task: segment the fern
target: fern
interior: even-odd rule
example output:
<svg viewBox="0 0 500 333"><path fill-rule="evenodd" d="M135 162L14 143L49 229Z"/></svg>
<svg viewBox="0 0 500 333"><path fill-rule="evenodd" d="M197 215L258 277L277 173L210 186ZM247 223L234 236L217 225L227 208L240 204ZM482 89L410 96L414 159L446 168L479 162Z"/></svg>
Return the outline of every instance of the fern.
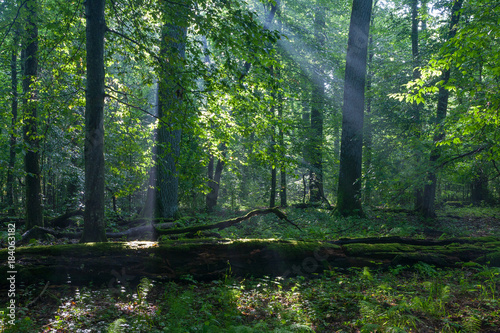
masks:
<svg viewBox="0 0 500 333"><path fill-rule="evenodd" d="M125 332L125 331L128 326L126 319L120 318L111 323L108 327L107 332L110 333L118 333Z"/></svg>
<svg viewBox="0 0 500 333"><path fill-rule="evenodd" d="M145 277L143 278L142 278L138 286L137 287L137 293L138 297L142 304L143 301L144 302L147 296L153 285L151 281L147 278Z"/></svg>
<svg viewBox="0 0 500 333"><path fill-rule="evenodd" d="M467 332L472 333L480 332L481 330L481 319L480 319L475 316L469 316L464 318L463 317L463 322L462 324L464 328L465 328Z"/></svg>

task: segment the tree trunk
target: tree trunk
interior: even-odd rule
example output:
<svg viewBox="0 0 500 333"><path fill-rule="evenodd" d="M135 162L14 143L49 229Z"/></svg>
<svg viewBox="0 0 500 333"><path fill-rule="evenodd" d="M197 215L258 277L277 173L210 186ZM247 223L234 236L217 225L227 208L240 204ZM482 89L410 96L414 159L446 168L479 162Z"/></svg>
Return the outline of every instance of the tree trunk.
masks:
<svg viewBox="0 0 500 333"><path fill-rule="evenodd" d="M280 175L280 207L287 207L287 179L286 174L285 151L286 151L285 146L283 126L283 106L281 96L279 97L278 116L279 120L280 118L279 137L279 141L280 149L282 153L280 157L281 158Z"/></svg>
<svg viewBox="0 0 500 333"><path fill-rule="evenodd" d="M319 58L313 80L313 85L311 97L311 137L310 135L311 145L309 153L311 166L310 167L310 203L318 203L322 201L324 196L323 187L323 164L322 157L323 135L323 122L324 92L325 92L322 63ZM326 11L324 7L320 5L320 1L316 1L314 24L314 37L317 42L319 52L323 49L325 42L324 30L325 28L325 15Z"/></svg>
<svg viewBox="0 0 500 333"><path fill-rule="evenodd" d="M449 91L444 87L450 79L450 66L444 70L441 78L443 83L439 88L437 109L436 116L436 131L433 138L434 144L429 160L432 167L435 167L436 161L441 157L440 149L435 145L440 141L444 139L445 135L443 124L446 117L449 95ZM422 207L421 211L424 217L433 218L436 216L435 211L435 203L437 179L436 170L431 170L427 177L428 183L424 188ZM460 10L464 0L456 0L453 5L451 13L451 18L448 36L448 40L451 40L456 34L456 30L460 17Z"/></svg>
<svg viewBox="0 0 500 333"><path fill-rule="evenodd" d="M18 43L19 43L18 33L17 30L14 34L12 54L11 55L11 83L12 95L11 112L12 116L11 125L11 129L9 145L9 162L7 172L6 204L8 208L8 214L12 216L16 215L14 200L14 173L16 158L16 125L18 114L18 89L17 66Z"/></svg>
<svg viewBox="0 0 500 333"><path fill-rule="evenodd" d="M271 208L276 206L276 195L277 175L277 170L275 166L272 166L271 169L271 181L270 198L270 202L269 207Z"/></svg>
<svg viewBox="0 0 500 333"><path fill-rule="evenodd" d="M303 164L309 169L311 164L310 161L310 149L311 145L310 136L310 113L307 108L306 96L304 96L304 100L302 104L303 108L302 119L303 131L303 135L304 141L302 154L303 158ZM309 193L309 189L307 185L306 178L306 174L302 174L303 186L303 198L302 200L304 204L307 199Z"/></svg>
<svg viewBox="0 0 500 333"><path fill-rule="evenodd" d="M372 124L371 120L372 112L371 108L372 104L372 94L373 64L372 62L374 54L373 40L373 36L370 35L368 47L367 79L366 86L367 97L366 98L366 119L364 122L364 136L365 158L364 174L368 176L365 181L365 186L364 201L369 205L371 202L371 192L372 186L370 178L372 163L372 157L373 135ZM374 17L372 14L370 25L373 30L374 24ZM374 6L376 6L376 0Z"/></svg>
<svg viewBox="0 0 500 333"><path fill-rule="evenodd" d="M475 168L476 169L471 184L471 203L477 206L480 205L489 199L488 182L488 177L480 166Z"/></svg>
<svg viewBox="0 0 500 333"><path fill-rule="evenodd" d="M175 241L157 244L156 242L104 243L90 246L83 244L17 248L16 256L17 279L27 285L49 280L53 285L66 284L69 277L74 285L87 284L92 281L96 286L106 282L112 288L118 271L129 280L139 280L144 276L159 280L179 279L188 274L199 280L213 280L226 276L230 269L232 276L275 276L288 277L300 275L309 276L336 268L363 267L386 268L399 265L410 265L421 262L440 267L462 267L463 264L471 261L496 266L500 264L500 258L496 243L498 239L485 238L473 239L455 239L444 241L434 241L403 239L394 237L334 241L336 242L267 240L237 241L206 240L192 241L187 242ZM0 287L8 287L7 271L3 269L0 273ZM0 251L0 260L7 262L8 250L4 249Z"/></svg>
<svg viewBox="0 0 500 333"><path fill-rule="evenodd" d="M419 45L419 37L418 26L419 22L418 15L418 4L419 0L412 0L411 5L411 14L412 26L411 33L413 65L413 80L420 79L421 73L419 68L420 64ZM423 104L420 103L413 106L413 118L415 126L413 132L417 142L419 142L421 131L420 116ZM423 203L423 190L422 185L418 182L415 189L415 200L414 205L415 211L421 211ZM421 153L419 147L415 151L417 165L420 165L421 159Z"/></svg>
<svg viewBox="0 0 500 333"><path fill-rule="evenodd" d="M105 0L86 0L86 25L87 75L85 120L86 126L85 135L85 202L84 227L81 242L106 242L104 212L105 187L104 158L104 128L103 123L104 113L105 81L104 58L104 38L106 27L104 12L105 6Z"/></svg>
<svg viewBox="0 0 500 333"><path fill-rule="evenodd" d="M182 64L185 57L185 41L187 30L186 26L188 19L185 5L187 1L172 6L178 7L178 17L174 17L172 9L166 8L163 28L162 29L160 49L160 59L164 60L160 63L159 84L159 97L158 108L160 121L158 129L157 146L157 173L156 196L156 217L171 218L178 213L178 191L179 183L177 166L180 150L182 119L184 112L182 81Z"/></svg>
<svg viewBox="0 0 500 333"><path fill-rule="evenodd" d="M369 29L372 6L372 0L354 0L351 15L346 62L344 89L342 131L337 208L340 215L363 215L361 200L361 177L363 133L364 99Z"/></svg>
<svg viewBox="0 0 500 333"><path fill-rule="evenodd" d="M270 195L269 207L272 208L276 206L276 193L277 179L276 156L276 143L275 139L276 131L276 126L272 126L271 140L270 145L270 152L272 160L271 164ZM275 109L274 104L275 98L275 94L271 92L273 103L271 107L270 113L274 119L275 116ZM273 66L270 67L271 73L273 73Z"/></svg>
<svg viewBox="0 0 500 333"><path fill-rule="evenodd" d="M42 201L41 182L39 148L39 141L37 127L38 116L37 111L37 91L34 85L37 77L38 61L38 36L37 17L38 5L36 0L30 0L26 2L25 7L27 11L26 16L25 34L24 38L26 43L23 85L24 99L24 141L26 145L26 152L24 160L25 164L26 218L26 227L29 229L36 226L43 226L43 210Z"/></svg>
<svg viewBox="0 0 500 333"><path fill-rule="evenodd" d="M220 187L221 176L225 162L221 159L218 159L215 168L215 173L214 170L214 157L211 155L208 167L208 179L209 177L208 185L210 188L210 192L206 196L206 205L207 211L211 212L217 204ZM225 150L225 145L222 145L222 149ZM222 156L225 157L225 151Z"/></svg>

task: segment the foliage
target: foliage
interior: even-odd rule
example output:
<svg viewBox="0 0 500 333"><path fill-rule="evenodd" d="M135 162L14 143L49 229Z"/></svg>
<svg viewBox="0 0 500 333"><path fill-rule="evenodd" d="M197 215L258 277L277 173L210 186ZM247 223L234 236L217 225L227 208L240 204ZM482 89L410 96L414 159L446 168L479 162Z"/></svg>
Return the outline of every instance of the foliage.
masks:
<svg viewBox="0 0 500 333"><path fill-rule="evenodd" d="M341 330L348 332L360 331L365 332L408 332L429 329L446 332L461 331L478 332L482 330L492 330L500 324L498 320L498 300L490 296L484 297L476 285L489 279L475 273L483 273L488 268L480 267L442 270L433 266L435 274L432 278L421 274L414 268L406 266L397 271L388 272L353 269L342 271L331 271L314 279L296 278L286 280L267 277L262 278L234 279L229 276L224 280L207 283L197 282L162 283L151 281L155 286L146 293L143 301L129 289L111 293L105 289L69 287L62 295L59 303L50 302L50 308L56 311L48 323L39 306L30 311L32 329L43 326L42 332L55 332L59 329L117 332L127 331L146 332L318 332ZM28 328L18 327L17 332L29 332ZM150 283L143 279L141 284ZM28 321L20 318L19 323Z"/></svg>

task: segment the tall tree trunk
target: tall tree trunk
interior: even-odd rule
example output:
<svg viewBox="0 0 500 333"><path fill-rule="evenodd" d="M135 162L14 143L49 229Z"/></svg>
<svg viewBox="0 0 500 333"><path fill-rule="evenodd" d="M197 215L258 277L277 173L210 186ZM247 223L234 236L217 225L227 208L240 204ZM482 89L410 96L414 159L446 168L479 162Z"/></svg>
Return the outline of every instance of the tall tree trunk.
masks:
<svg viewBox="0 0 500 333"><path fill-rule="evenodd" d="M278 130L279 139L280 155L280 193L279 191L280 199L280 207L287 207L287 187L286 164L286 149L284 137L284 131L285 121L283 117L283 95L282 90L279 90L278 95L278 117L279 121ZM280 6L277 10L278 20L278 31L283 32L283 26L282 22L284 15L284 6ZM276 71L278 80L282 80L281 70L278 66Z"/></svg>
<svg viewBox="0 0 500 333"><path fill-rule="evenodd" d="M86 58L87 66L86 101L85 119L86 129L85 147L84 151L85 159L85 200L84 227L81 242L106 242L104 212L105 187L104 158L104 128L103 124L104 114L105 81L104 58L104 38L106 27L104 12L105 6L105 0L86 0L86 46L87 54Z"/></svg>
<svg viewBox="0 0 500 333"><path fill-rule="evenodd" d="M30 229L36 226L43 226L43 212L41 186L41 181L39 149L39 142L37 128L38 115L37 112L37 91L34 85L37 77L38 61L38 38L37 15L38 5L36 0L28 0L25 6L27 10L26 17L26 32L24 37L26 45L23 83L24 101L24 139L27 149L24 160L25 164L26 179L25 183L26 199L26 228Z"/></svg>
<svg viewBox="0 0 500 333"><path fill-rule="evenodd" d="M365 83L370 20L372 9L372 0L353 0L353 4L350 23L346 62L344 89L342 131L340 161L339 180L337 203L338 212L342 215L363 215L361 200L361 185L363 130Z"/></svg>
<svg viewBox="0 0 500 333"><path fill-rule="evenodd" d="M275 126L272 126L272 130L270 148L270 152L272 160L271 167L271 177L270 196L270 200L269 207L272 208L276 206L276 193L277 179L276 156L276 142L275 140L276 130ZM273 104L271 107L270 114L271 112L273 119L275 116L275 108ZM271 95L274 103L275 99L275 95L273 92ZM273 73L273 67L271 67L271 73Z"/></svg>
<svg viewBox="0 0 500 333"><path fill-rule="evenodd" d="M418 26L419 22L418 15L418 4L419 0L412 0L411 5L411 12L412 26L411 33L413 65L413 80L417 80L422 76L419 68L420 64L419 47L419 35ZM417 142L419 142L421 129L421 124L420 116L423 104L420 103L413 106L413 116L415 127L413 132ZM423 201L423 190L422 185L418 182L415 189L415 198L414 207L415 211L419 211L422 209ZM417 165L419 165L421 161L421 155L420 148L415 149Z"/></svg>
<svg viewBox="0 0 500 333"><path fill-rule="evenodd" d="M16 125L18 114L18 96L17 59L19 39L17 30L14 34L13 47L11 57L11 83L12 95L11 112L12 116L11 125L11 131L9 145L9 161L7 173L7 184L6 203L8 207L8 215L15 216L14 193L14 172L16 157Z"/></svg>
<svg viewBox="0 0 500 333"><path fill-rule="evenodd" d="M323 70L321 60L317 58L317 64L315 76L313 78L313 87L311 97L311 145L309 155L311 159L310 176L310 203L316 203L321 202L324 196L323 189L323 165L322 156L323 134L323 119L324 97L325 88L324 87ZM324 32L325 26L325 15L326 11L324 7L320 5L319 0L316 3L314 23L314 36L318 46L318 50L322 50L324 46L325 40Z"/></svg>
<svg viewBox="0 0 500 333"><path fill-rule="evenodd" d="M280 121L279 132L279 143L282 154L281 153L280 180L280 207L287 207L287 179L286 174L285 151L285 146L283 124L284 119L283 118L283 109L282 96L283 95L279 94L278 117Z"/></svg>
<svg viewBox="0 0 500 333"><path fill-rule="evenodd" d="M270 202L269 207L272 208L276 206L276 194L277 174L277 168L274 166L272 166L271 171L271 181L270 198Z"/></svg>
<svg viewBox="0 0 500 333"><path fill-rule="evenodd" d="M366 101L366 119L364 122L364 136L365 158L365 164L364 166L365 170L364 174L368 176L371 172L372 162L372 151L373 141L372 124L371 120L372 112L371 108L372 104L372 90L373 68L373 64L372 62L374 54L373 40L373 36L370 35L368 47L368 54L367 75L366 90L367 94ZM367 177L365 181L365 186L364 199L365 203L370 204L371 200L371 191L372 185L369 177ZM372 15L370 25L373 30L374 24L374 15ZM377 0L375 0L374 7L376 7Z"/></svg>
<svg viewBox="0 0 500 333"><path fill-rule="evenodd" d="M302 122L303 134L302 136L305 140L302 153L303 159L303 164L309 169L311 164L310 157L311 146L310 131L310 114L306 100L309 97L304 95L302 105L303 109L302 114ZM309 193L309 189L307 185L306 178L306 174L302 174L303 182L303 203L305 203Z"/></svg>
<svg viewBox="0 0 500 333"><path fill-rule="evenodd" d="M449 91L444 87L450 78L450 66L444 70L441 78L443 83L439 88L437 109L436 114L436 131L433 138L434 144L429 160L432 168L441 155L440 151L436 145L438 142L444 139L445 135L444 129L442 128L444 120L446 117L449 95ZM437 179L436 170L431 170L428 174L428 183L424 188L424 192L421 212L424 217L432 218L436 216L435 211L435 203ZM460 10L464 0L455 0L451 13L451 18L448 35L448 40L451 40L456 34L456 27L460 18Z"/></svg>
<svg viewBox="0 0 500 333"><path fill-rule="evenodd" d="M160 59L165 60L160 64L159 83L159 114L160 122L158 127L157 150L157 173L156 196L156 216L164 218L174 218L178 211L178 191L179 183L177 165L180 153L180 148L182 120L181 116L184 112L182 81L182 64L185 57L185 41L187 29L186 27L188 18L186 8L188 1L183 1L179 4L175 4L177 17L173 17L174 12L171 8L165 9L165 17L164 22L173 22L163 24L160 48Z"/></svg>

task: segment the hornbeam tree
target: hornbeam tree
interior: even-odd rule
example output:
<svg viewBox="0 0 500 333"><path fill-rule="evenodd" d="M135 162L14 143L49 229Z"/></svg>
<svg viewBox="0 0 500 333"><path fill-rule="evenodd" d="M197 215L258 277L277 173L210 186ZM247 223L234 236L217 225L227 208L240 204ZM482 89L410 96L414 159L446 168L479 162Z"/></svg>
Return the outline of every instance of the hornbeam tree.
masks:
<svg viewBox="0 0 500 333"><path fill-rule="evenodd" d="M25 3L26 12L26 17L24 41L25 45L24 54L23 100L24 108L24 140L27 150L24 158L26 175L25 179L26 207L26 228L30 229L36 226L43 226L43 209L42 202L41 181L39 149L39 140L37 126L37 90L35 86L36 82L38 66L38 37L37 14L38 5L36 0L30 0Z"/></svg>
<svg viewBox="0 0 500 333"><path fill-rule="evenodd" d="M105 6L105 0L86 0L86 34L87 66L86 100L85 121L86 126L85 133L85 201L84 228L81 242L101 242L106 241L104 213L104 191L105 187L104 170L104 128L103 124L104 112L104 99L105 95L104 86L105 73L104 66L104 38L106 27L104 12Z"/></svg>
<svg viewBox="0 0 500 333"><path fill-rule="evenodd" d="M157 150L156 165L157 169L156 200L156 216L166 218L172 218L178 213L179 174L177 165L180 153L182 119L185 114L184 95L182 80L182 71L186 49L186 38L190 1L186 0L175 4L165 3L164 15L160 46L160 51L158 105L158 109L160 121L157 133Z"/></svg>
<svg viewBox="0 0 500 333"><path fill-rule="evenodd" d="M353 0L347 49L344 88L342 130L337 207L338 212L342 215L362 215L361 196L361 176L363 132L364 100L365 84L367 68L367 55L370 21L372 9L372 0Z"/></svg>

